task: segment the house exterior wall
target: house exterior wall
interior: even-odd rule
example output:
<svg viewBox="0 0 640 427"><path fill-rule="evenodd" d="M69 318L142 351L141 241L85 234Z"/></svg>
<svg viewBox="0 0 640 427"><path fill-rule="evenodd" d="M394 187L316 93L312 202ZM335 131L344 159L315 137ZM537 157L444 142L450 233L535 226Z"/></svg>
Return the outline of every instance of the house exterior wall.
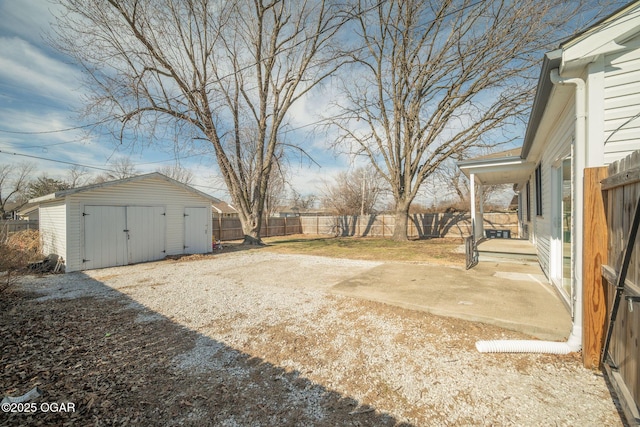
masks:
<svg viewBox="0 0 640 427"><path fill-rule="evenodd" d="M42 250L45 255L52 254L56 254L66 259L67 257L66 251L67 239L66 214L66 208L64 200L59 200L50 203L42 204L39 209L39 227L42 244Z"/></svg>
<svg viewBox="0 0 640 427"><path fill-rule="evenodd" d="M621 51L604 55L604 86L603 90L604 120L604 131L602 143L604 144L604 155L603 164L609 164L626 156L640 147L640 117L636 117L640 112L640 43L640 36L636 36L630 40L622 43L626 48Z"/></svg>
<svg viewBox="0 0 640 427"><path fill-rule="evenodd" d="M640 148L640 117L636 117L640 112L640 36L624 43L626 47L618 52L603 55L585 68L585 73L580 77L585 80L587 97L587 147L583 147L586 155L586 166L600 166L609 164ZM552 177L559 160L570 155L575 131L575 97L571 96L566 103L562 113L546 133L541 128L535 142L542 145L537 159L527 159L542 165L542 185L543 213L540 217L536 215L535 197L536 192L534 174L529 179L531 190L531 218L529 238L537 247L541 268L550 279L555 273L553 264L554 252L560 248L552 235L552 227L554 218L552 186L556 184ZM581 170L571 179L575 189L577 179L581 179ZM574 215L582 215L582 207L573 206Z"/></svg>
<svg viewBox="0 0 640 427"><path fill-rule="evenodd" d="M209 218L211 218L211 201L160 179L147 179L99 188L73 194L67 196L68 222L67 258L66 271L82 270L82 263L84 247L84 235L82 215L85 205L124 206L161 206L165 208L166 218L166 255L184 254L184 211L186 207L204 207L208 209Z"/></svg>
<svg viewBox="0 0 640 427"><path fill-rule="evenodd" d="M553 181L552 176L554 168L558 167L562 160L571 154L571 144L574 136L575 110L575 104L572 97L567 104L549 132L540 136L544 142L540 157L532 161L541 166L542 178L542 215L536 215L536 189L535 174L531 175L529 179L531 191L531 205L530 209L531 217L529 239L536 246L541 267L547 277L551 277L552 237L552 224L554 212L552 198L554 194L552 190Z"/></svg>

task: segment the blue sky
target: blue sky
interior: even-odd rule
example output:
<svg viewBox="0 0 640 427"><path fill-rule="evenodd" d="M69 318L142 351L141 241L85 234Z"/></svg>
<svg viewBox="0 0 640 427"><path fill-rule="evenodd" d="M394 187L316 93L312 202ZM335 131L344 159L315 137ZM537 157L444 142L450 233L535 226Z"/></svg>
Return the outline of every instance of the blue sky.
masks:
<svg viewBox="0 0 640 427"><path fill-rule="evenodd" d="M45 0L0 0L0 105L0 164L30 162L36 165L36 177L45 172L51 178L65 179L73 163L93 167L86 170L96 175L109 168L108 162L122 156L129 157L141 173L152 172L162 165L175 163L175 150L152 146L132 149L125 144L121 146L111 137L88 132L77 128L90 124L80 117L83 95L80 71L70 63L68 59L47 45L45 41L50 31L53 5ZM304 126L317 120L317 116L311 112L312 102L296 104L292 116L291 127L303 129L288 134L288 138L312 139L304 147L322 167L315 165L304 159L292 157L289 164L291 185L301 194L319 194L323 180L348 166L348 159L336 159L325 147L322 137L310 134ZM207 156L194 156L189 152L180 150L180 164L192 170L196 178L194 184L200 190L229 201L224 185L215 170L215 158Z"/></svg>
<svg viewBox="0 0 640 427"><path fill-rule="evenodd" d="M224 184L216 172L215 159L210 156L195 155L187 149L174 150L173 144L165 144L164 148L159 146L131 147L126 144L121 145L109 136L86 132L82 127L90 123L81 119L79 113L82 107L83 92L81 74L68 60L45 43L53 19L52 10L55 6L46 0L0 0L0 164L15 163L28 161L36 165L36 177L45 172L51 178L65 179L73 163L85 166L90 173L98 174L108 167L108 163L122 156L130 158L141 173L151 172L164 165L174 164L177 156L181 157L180 164L193 172L195 179L193 183L198 189L223 199L229 200ZM337 157L329 150L325 136L308 132L314 127L308 125L318 120L317 113L335 93L330 78L321 88L292 108L287 129L300 129L285 133L288 142L300 143L319 166L300 156L291 156L289 164L290 183L299 193L320 195L325 181L354 165L347 156ZM417 201L429 205L429 189L425 188L423 201L420 196Z"/></svg>

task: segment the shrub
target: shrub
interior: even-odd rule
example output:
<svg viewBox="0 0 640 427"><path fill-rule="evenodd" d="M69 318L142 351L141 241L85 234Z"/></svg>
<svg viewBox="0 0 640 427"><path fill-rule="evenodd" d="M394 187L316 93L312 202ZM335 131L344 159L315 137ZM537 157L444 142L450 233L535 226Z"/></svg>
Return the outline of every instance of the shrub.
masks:
<svg viewBox="0 0 640 427"><path fill-rule="evenodd" d="M35 230L26 230L11 234L0 242L0 292L7 290L14 282L19 275L25 273L29 264L42 258L41 252L39 232Z"/></svg>

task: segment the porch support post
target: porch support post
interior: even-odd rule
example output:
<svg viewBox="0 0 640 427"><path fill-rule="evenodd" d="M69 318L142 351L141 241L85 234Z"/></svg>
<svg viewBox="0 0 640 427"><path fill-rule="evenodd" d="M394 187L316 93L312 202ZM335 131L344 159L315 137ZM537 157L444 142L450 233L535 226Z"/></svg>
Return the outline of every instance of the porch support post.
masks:
<svg viewBox="0 0 640 427"><path fill-rule="evenodd" d="M478 193L479 217L477 221L478 229L478 233L476 237L478 240L484 236L484 187L481 183L478 187Z"/></svg>
<svg viewBox="0 0 640 427"><path fill-rule="evenodd" d="M471 234L477 238L476 227L477 227L476 222L476 214L475 179L475 174L471 172L470 177L470 206L471 210L470 214L471 218Z"/></svg>

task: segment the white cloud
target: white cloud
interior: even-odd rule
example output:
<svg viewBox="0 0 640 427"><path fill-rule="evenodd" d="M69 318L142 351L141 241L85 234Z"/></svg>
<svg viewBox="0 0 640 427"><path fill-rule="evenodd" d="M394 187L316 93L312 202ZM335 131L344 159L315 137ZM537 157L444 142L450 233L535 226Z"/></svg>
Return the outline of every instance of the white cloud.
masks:
<svg viewBox="0 0 640 427"><path fill-rule="evenodd" d="M53 130L65 129L77 126L77 124L67 117L73 113L69 111L65 112L54 109L43 108L38 110L30 109L28 110L14 109L3 110L0 119L0 127L6 130L35 133L38 132L47 132ZM68 134L56 133L50 133L45 137L49 140L62 140L68 138ZM30 135L30 139L35 138Z"/></svg>
<svg viewBox="0 0 640 427"><path fill-rule="evenodd" d="M79 89L81 82L81 74L77 69L59 60L47 55L41 50L28 42L17 37L0 37L0 80L30 93L34 96L46 97L57 102L61 101L71 105L77 103L80 94Z"/></svg>
<svg viewBox="0 0 640 427"><path fill-rule="evenodd" d="M0 0L0 16L3 17L0 23L0 31L5 32L12 33L35 44L40 44L45 36L49 33L54 14L60 7L52 2L44 0Z"/></svg>

